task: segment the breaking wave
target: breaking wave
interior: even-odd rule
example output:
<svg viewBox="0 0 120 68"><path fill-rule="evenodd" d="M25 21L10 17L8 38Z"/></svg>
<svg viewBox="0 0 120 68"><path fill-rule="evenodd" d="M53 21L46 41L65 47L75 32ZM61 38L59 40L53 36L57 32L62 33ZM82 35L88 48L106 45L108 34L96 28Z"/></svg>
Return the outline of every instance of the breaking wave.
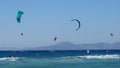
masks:
<svg viewBox="0 0 120 68"><path fill-rule="evenodd" d="M63 57L61 58L68 59L120 59L120 55L86 55L84 56L71 56Z"/></svg>
<svg viewBox="0 0 120 68"><path fill-rule="evenodd" d="M23 58L19 57L10 57L12 58L8 57L2 57L4 58L0 58L0 61L15 61Z"/></svg>

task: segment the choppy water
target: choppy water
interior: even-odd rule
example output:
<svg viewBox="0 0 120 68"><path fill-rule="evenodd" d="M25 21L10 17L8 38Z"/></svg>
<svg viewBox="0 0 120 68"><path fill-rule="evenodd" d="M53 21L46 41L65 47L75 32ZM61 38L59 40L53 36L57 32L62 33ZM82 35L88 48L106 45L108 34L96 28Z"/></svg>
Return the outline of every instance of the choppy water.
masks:
<svg viewBox="0 0 120 68"><path fill-rule="evenodd" d="M0 68L120 68L120 50L89 50L91 51L83 50L77 51L79 50L75 51L0 51ZM13 54L16 56L12 58L11 57L10 59L9 54Z"/></svg>

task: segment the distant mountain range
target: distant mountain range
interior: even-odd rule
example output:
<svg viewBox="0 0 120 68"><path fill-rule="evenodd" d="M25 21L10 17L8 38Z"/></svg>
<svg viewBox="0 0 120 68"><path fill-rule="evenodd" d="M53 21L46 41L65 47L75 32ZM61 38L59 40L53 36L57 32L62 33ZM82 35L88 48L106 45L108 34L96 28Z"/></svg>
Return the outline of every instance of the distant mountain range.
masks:
<svg viewBox="0 0 120 68"><path fill-rule="evenodd" d="M81 50L94 49L94 50L99 49L120 49L120 42L112 43L114 44L106 43L96 43L82 44L74 44L70 42L61 42L53 45L42 47L32 48L32 50Z"/></svg>

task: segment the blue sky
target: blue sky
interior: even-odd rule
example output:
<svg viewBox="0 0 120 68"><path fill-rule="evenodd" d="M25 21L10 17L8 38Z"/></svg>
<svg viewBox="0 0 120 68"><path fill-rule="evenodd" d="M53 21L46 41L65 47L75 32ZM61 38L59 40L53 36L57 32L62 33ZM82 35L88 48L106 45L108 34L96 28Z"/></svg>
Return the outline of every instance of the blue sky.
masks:
<svg viewBox="0 0 120 68"><path fill-rule="evenodd" d="M21 48L28 47L34 47L45 46L57 43L63 41L69 41L76 44L81 43L87 43L106 42L112 43L114 42L118 42L120 38L120 30L119 32L120 26L120 8L119 10L120 4L120 0L28 0L2 0L0 2L0 46L3 47L23 47ZM17 23L16 18L16 14L18 10L22 10L24 13L24 15L22 17L21 23ZM72 19L79 19L81 22L81 27L79 31L75 31L75 30L78 25L75 21L75 23L70 21ZM58 37L57 42L54 42L53 39L56 35ZM111 31L114 35L112 38L110 35ZM24 33L24 36L20 36L20 33Z"/></svg>

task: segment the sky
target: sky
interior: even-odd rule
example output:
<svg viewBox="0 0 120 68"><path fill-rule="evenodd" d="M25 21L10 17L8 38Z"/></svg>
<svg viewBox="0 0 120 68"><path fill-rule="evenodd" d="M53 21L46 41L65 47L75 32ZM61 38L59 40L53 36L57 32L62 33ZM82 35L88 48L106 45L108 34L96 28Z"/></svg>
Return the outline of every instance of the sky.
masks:
<svg viewBox="0 0 120 68"><path fill-rule="evenodd" d="M120 26L120 4L120 0L28 0L30 1L26 0L1 0L0 3L0 48L8 47L7 48L13 47L16 48L33 47L37 47L46 46L58 43L64 41L68 41L77 44L84 43L88 43L105 42L112 43L120 41L120 30L119 32ZM16 19L16 15L18 10L20 10L24 12L24 15L22 15L21 23L17 23ZM81 24L81 26L79 30L77 31L75 31L78 26L78 23L76 22L71 22L71 19L76 19L80 20ZM57 42L53 41L54 37L58 37ZM113 33L114 36L112 37L111 38L110 33ZM24 33L23 37L19 34Z"/></svg>

